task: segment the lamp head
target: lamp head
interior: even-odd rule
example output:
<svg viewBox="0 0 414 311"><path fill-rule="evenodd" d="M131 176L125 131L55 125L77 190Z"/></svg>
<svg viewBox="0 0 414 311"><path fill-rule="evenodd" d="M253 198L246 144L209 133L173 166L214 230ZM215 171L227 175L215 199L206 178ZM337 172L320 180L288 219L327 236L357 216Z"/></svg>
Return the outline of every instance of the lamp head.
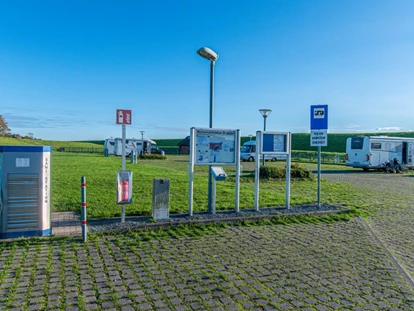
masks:
<svg viewBox="0 0 414 311"><path fill-rule="evenodd" d="M265 119L272 111L271 109L259 109L260 112Z"/></svg>
<svg viewBox="0 0 414 311"><path fill-rule="evenodd" d="M208 60L212 61L216 61L218 58L219 57L217 53L216 53L212 50L211 49L206 47L201 47L203 48L198 49L197 53L202 57Z"/></svg>

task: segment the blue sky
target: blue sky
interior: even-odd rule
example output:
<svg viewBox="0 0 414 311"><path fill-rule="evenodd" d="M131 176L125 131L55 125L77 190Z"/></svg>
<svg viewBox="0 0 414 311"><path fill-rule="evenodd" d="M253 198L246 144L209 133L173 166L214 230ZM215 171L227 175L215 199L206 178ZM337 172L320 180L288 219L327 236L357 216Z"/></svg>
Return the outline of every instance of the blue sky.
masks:
<svg viewBox="0 0 414 311"><path fill-rule="evenodd" d="M33 133L36 138L59 140L87 140L121 136L121 126L115 124L115 109L132 109L132 125L127 127L127 137L139 137L142 129L148 138L182 138L188 135L191 127L209 127L209 62L196 54L197 49L206 45L220 55L215 67L214 128L240 129L243 137L263 129L263 119L258 110L265 107L273 110L267 120L267 130L276 131L310 132L310 105L329 105L329 132L372 132L389 129L404 131L414 130L414 0L385 1L379 0L303 0L221 1L210 3L196 0L158 1L18 1L0 0L0 111L15 134Z"/></svg>

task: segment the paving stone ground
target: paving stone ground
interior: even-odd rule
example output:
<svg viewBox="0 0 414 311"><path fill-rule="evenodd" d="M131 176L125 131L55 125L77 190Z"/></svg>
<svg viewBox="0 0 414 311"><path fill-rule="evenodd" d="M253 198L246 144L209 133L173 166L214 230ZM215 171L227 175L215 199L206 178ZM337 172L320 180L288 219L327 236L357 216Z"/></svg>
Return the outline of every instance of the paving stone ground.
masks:
<svg viewBox="0 0 414 311"><path fill-rule="evenodd" d="M411 278L414 282L414 175L410 174L396 174L376 173L371 172L367 173L329 174L322 175L325 178L331 180L350 183L368 192L372 195L366 197L366 202L373 210L367 218L365 219L373 230Z"/></svg>
<svg viewBox="0 0 414 311"><path fill-rule="evenodd" d="M413 290L381 247L358 220L347 222L259 226L226 227L208 235L178 238L169 237L144 241L137 240L135 234L100 237L83 244L79 237L56 239L39 239L31 242L7 243L0 244L0 310L206 310L414 310L414 294ZM366 199L378 207L367 221L408 272L412 273L412 219L410 192L406 189L396 196L389 190L387 179L396 186L402 183L408 187L410 178L402 176L398 179L361 175L355 177L338 175L331 178L372 190L372 196Z"/></svg>

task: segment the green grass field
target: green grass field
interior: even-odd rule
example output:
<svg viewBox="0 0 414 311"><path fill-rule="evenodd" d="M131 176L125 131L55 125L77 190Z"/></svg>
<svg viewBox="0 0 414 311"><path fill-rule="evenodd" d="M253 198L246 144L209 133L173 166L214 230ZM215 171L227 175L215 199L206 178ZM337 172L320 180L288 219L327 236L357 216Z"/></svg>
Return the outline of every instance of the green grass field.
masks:
<svg viewBox="0 0 414 311"><path fill-rule="evenodd" d="M88 217L96 218L115 217L120 215L121 207L116 204L116 172L121 169L121 157L105 157L100 154L72 153L52 151L52 197L53 211L80 211L80 178L86 176L87 188ZM133 203L125 208L127 215L151 215L152 205L152 186L154 178L170 178L170 213L188 213L188 189L189 185L188 168L188 155L168 155L167 160L140 160L138 164L132 164L127 161L127 169L133 171ZM362 194L351 186L322 181L322 202L358 207L358 199ZM260 183L260 207L279 206L285 205L285 181L266 181ZM235 185L234 181L235 169L231 167L224 167L229 177L227 181L217 183L217 210L235 209ZM291 181L291 205L308 204L317 203L317 181ZM240 192L240 209L254 208L254 163L243 162ZM194 212L207 211L207 187L208 181L207 167L196 166L194 182ZM0 138L0 145L52 145L54 150L62 146L69 147L92 148L100 145L91 143L79 142L66 142L35 140L20 140L4 138ZM321 169L351 169L341 165L323 165ZM312 170L316 170L316 163L301 163L301 165ZM267 162L266 165L284 166L286 162ZM352 202L348 199L352 193Z"/></svg>
<svg viewBox="0 0 414 311"><path fill-rule="evenodd" d="M121 169L121 157L105 157L95 154L82 154L60 153L54 152L52 156L52 202L54 211L80 211L80 184L81 176L85 176L87 183L87 196L88 216L95 218L120 216L121 207L115 203L116 199L116 172ZM189 185L188 170L188 156L176 156L168 156L166 160L140 160L138 164L127 163L127 169L133 171L133 203L125 208L127 215L151 215L152 205L152 186L154 178L170 178L170 213L188 213L188 189ZM268 181L260 184L260 207L285 206L285 181ZM291 201L292 205L317 203L317 181L291 181ZM240 200L240 209L254 208L254 182L253 163L244 162L243 167L243 174L241 179ZM207 211L207 167L196 166L194 182L194 212ZM217 210L234 209L235 187L234 179L229 177L227 181L217 183ZM322 197L325 203L340 203L345 196L351 191L350 187L331 183L323 181L324 190ZM229 167L224 168L230 177L234 177L236 169ZM267 162L267 165L284 165L284 162ZM308 164L310 169L314 169L316 164Z"/></svg>

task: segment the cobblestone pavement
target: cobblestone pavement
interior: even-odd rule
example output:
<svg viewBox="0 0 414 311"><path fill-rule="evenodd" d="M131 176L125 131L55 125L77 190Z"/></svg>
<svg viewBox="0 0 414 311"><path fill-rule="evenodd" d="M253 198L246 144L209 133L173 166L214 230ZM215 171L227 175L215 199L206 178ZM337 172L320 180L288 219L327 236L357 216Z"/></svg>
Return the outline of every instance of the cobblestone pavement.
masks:
<svg viewBox="0 0 414 311"><path fill-rule="evenodd" d="M235 226L215 229L206 235L191 231L184 237L174 237L173 233L158 239L148 237L143 241L134 233L95 238L83 244L78 237L46 239L0 243L0 310L64 310L68 311L87 310L127 311L132 310L316 310L414 310L414 292L389 257L361 223L356 219L349 222L253 226ZM353 184L367 192L366 203L376 208L366 221L407 272L413 277L413 216L411 195L413 178L408 175L363 174L323 174L324 178Z"/></svg>
<svg viewBox="0 0 414 311"><path fill-rule="evenodd" d="M381 248L357 220L348 222L262 226L246 226L222 228L208 235L179 238L169 237L144 241L137 240L135 234L101 237L83 244L78 238L56 239L42 239L29 243L5 243L1 245L0 264L3 268L0 274L0 310L193 310L414 310L414 293Z"/></svg>
<svg viewBox="0 0 414 311"><path fill-rule="evenodd" d="M371 193L366 198L366 204L370 205L372 211L366 221L387 248L398 261L414 282L414 175L406 174L392 174L368 172L366 173L324 174L322 177L334 181L347 182L357 186L362 190Z"/></svg>

